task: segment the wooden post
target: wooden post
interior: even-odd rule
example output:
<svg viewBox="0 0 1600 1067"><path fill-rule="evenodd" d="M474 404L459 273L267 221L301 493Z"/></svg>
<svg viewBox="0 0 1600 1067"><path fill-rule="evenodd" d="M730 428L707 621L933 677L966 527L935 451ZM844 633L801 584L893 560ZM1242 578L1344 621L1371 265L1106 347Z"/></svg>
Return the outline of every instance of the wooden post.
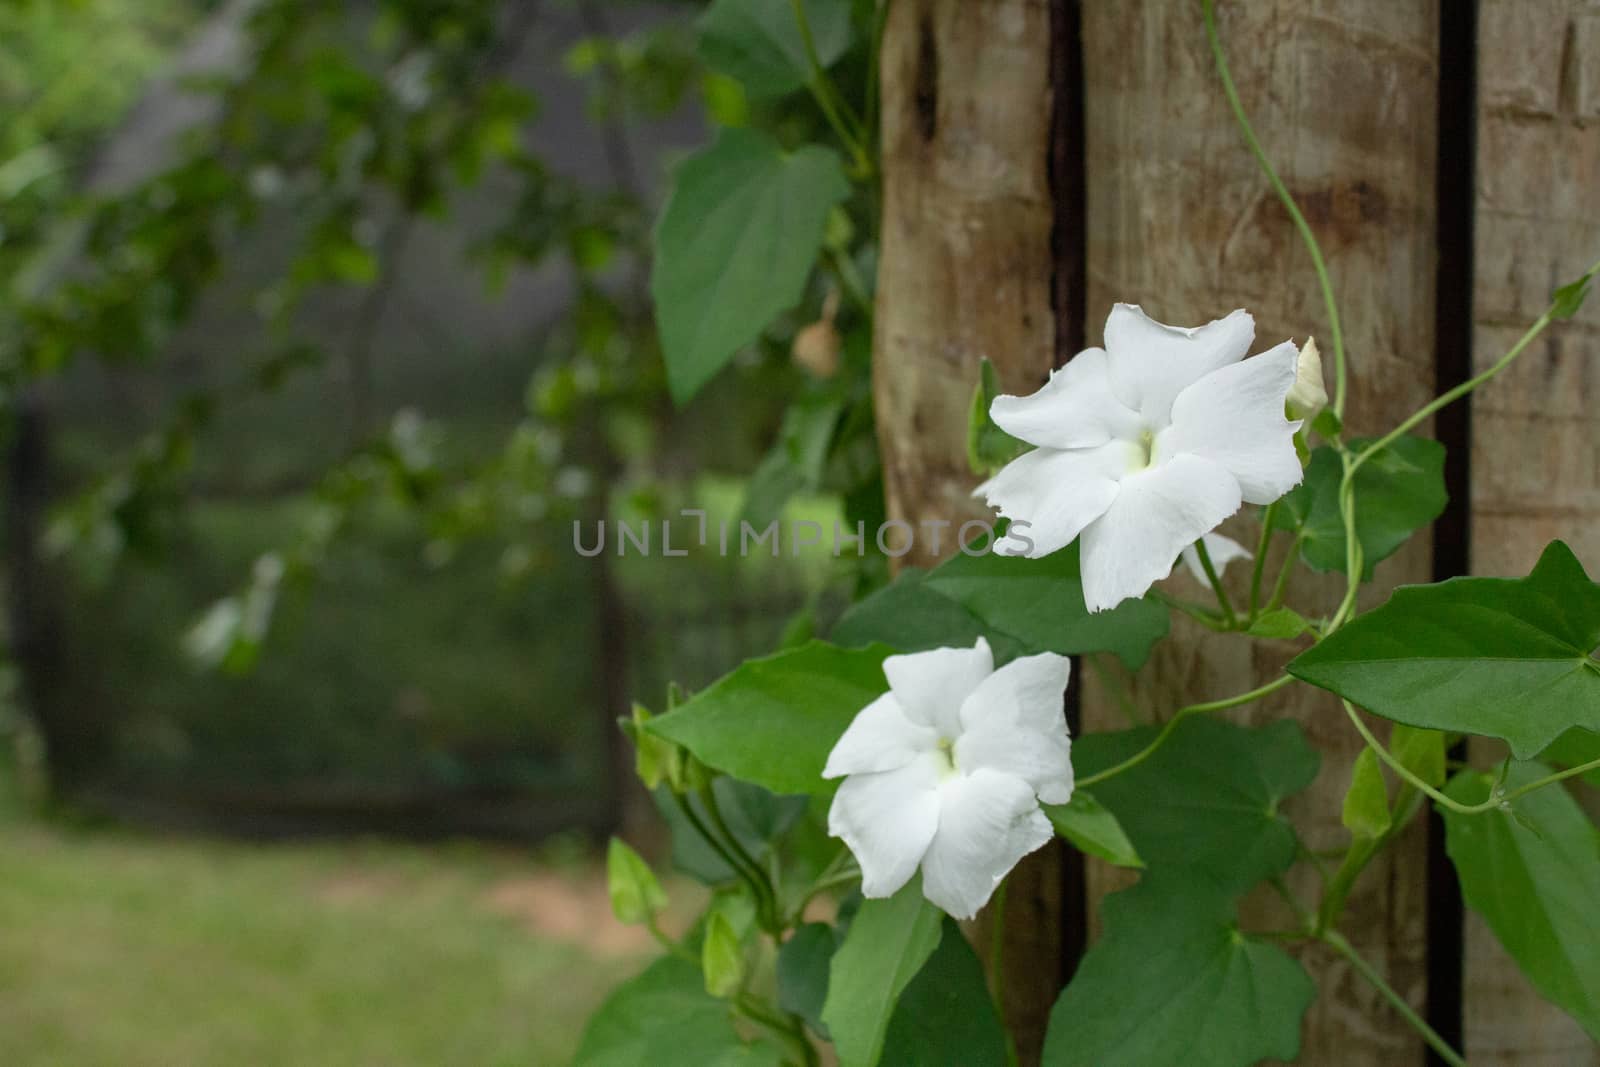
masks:
<svg viewBox="0 0 1600 1067"><path fill-rule="evenodd" d="M1263 0L1220 5L1220 30L1241 96L1262 141L1322 242L1342 310L1351 364L1350 424L1355 435L1388 427L1432 396L1434 380L1434 205L1438 11L1434 4L1372 0ZM1082 5L1087 176L1087 275L1091 341L1098 341L1098 322L1114 301L1137 302L1163 322L1195 326L1243 306L1257 317L1257 348L1314 333L1328 352L1328 325L1310 260L1247 149L1225 101L1206 41L1198 2L1126 0ZM1360 951L1419 1009L1425 995L1425 850L1421 823L1367 872L1349 903L1345 929ZM1304 1026L1301 1062L1396 1065L1423 1062L1418 1036L1344 962L1317 948L1300 956L1321 989ZM1238 693L1276 674L1293 652L1291 644L1222 637L1181 620L1132 685L1138 707L1168 712L1188 702ZM1338 817L1351 763L1362 744L1333 701L1296 686L1236 716L1243 722L1293 716L1324 755L1323 773L1290 811L1311 849L1338 848L1348 840ZM1361 603L1369 606L1397 582L1430 579L1430 543L1424 535L1382 566ZM1082 706L1086 730L1121 726L1112 696L1088 676ZM1294 581L1289 602L1314 610L1332 608L1343 576ZM1257 925L1286 925L1293 920L1266 894L1245 902ZM1091 864L1091 891L1120 885L1120 877ZM1241 516L1223 527L1241 539L1253 538L1253 523ZM1249 577L1236 567L1229 584L1237 599ZM1294 888L1314 899L1315 876L1307 873ZM1199 587L1177 591L1200 598Z"/></svg>
<svg viewBox="0 0 1600 1067"><path fill-rule="evenodd" d="M960 521L990 515L969 498L976 479L969 469L964 446L968 414L981 356L993 360L1008 391L1030 392L1042 384L1053 364L1058 324L1054 311L1053 208L1049 166L1053 117L1050 54L1052 4L1038 0L895 0L885 30L882 59L883 227L875 322L874 392L890 519L912 524L917 548L900 561L926 565L953 551ZM1063 851L1055 845L1029 858L1009 880L1005 937L1007 1021L1017 1035L1023 1062L1036 1062L1047 1018L1065 972L1061 902Z"/></svg>
<svg viewBox="0 0 1600 1067"><path fill-rule="evenodd" d="M1600 256L1600 7L1583 0L1480 0L1473 357L1478 370L1493 362L1547 305L1551 289L1570 280ZM1600 301L1591 299L1578 317L1552 330L1472 401L1471 539L1474 574L1525 576L1550 540L1565 539L1593 576L1600 573L1600 326ZM1598 1067L1600 1051L1578 1025L1535 992L1480 919L1467 914L1464 1007L1466 1056L1474 1064L1531 1067Z"/></svg>

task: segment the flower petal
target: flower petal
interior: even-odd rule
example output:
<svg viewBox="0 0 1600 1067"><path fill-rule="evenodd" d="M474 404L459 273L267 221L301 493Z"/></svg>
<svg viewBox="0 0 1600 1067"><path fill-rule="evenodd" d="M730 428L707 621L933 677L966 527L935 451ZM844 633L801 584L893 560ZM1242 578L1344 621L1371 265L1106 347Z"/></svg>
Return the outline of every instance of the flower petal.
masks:
<svg viewBox="0 0 1600 1067"><path fill-rule="evenodd" d="M829 811L829 834L844 841L862 870L862 894L870 898L888 897L904 885L916 870L938 828L943 755L935 751L893 771L851 775L839 787Z"/></svg>
<svg viewBox="0 0 1600 1067"><path fill-rule="evenodd" d="M954 739L960 732L959 710L962 702L994 668L992 652L986 640L980 637L972 648L942 648L911 654L889 656L884 660L883 670L904 714L914 723L933 728L938 737Z"/></svg>
<svg viewBox="0 0 1600 1067"><path fill-rule="evenodd" d="M1244 361L1214 372L1185 388L1172 405L1172 425L1158 437L1155 450L1160 457L1188 452L1223 465L1238 479L1244 500L1256 505L1274 502L1300 482L1304 474L1292 440L1301 423L1284 418L1285 399L1296 378L1297 350L1291 341Z"/></svg>
<svg viewBox="0 0 1600 1067"><path fill-rule="evenodd" d="M993 549L1000 554L1042 558L1069 544L1091 522L1102 514L1117 496L1117 481L1142 458L1138 444L1117 439L1094 448L1063 451L1044 447L1018 457L973 492L1022 528L997 541Z"/></svg>
<svg viewBox="0 0 1600 1067"><path fill-rule="evenodd" d="M1009 434L1034 445L1062 450L1098 446L1117 437L1135 439L1143 426L1138 414L1120 402L1111 391L1106 351L1091 347L1072 358L1065 366L1052 371L1048 381L1036 392L1027 396L1002 395L995 398L988 411L993 421Z"/></svg>
<svg viewBox="0 0 1600 1067"><path fill-rule="evenodd" d="M1032 787L1018 777L983 768L972 774L948 778L940 789L939 826L922 862L924 896L958 920L973 917L989 899L997 885L1022 857L1043 846L1054 836L1050 822L1039 809Z"/></svg>
<svg viewBox="0 0 1600 1067"><path fill-rule="evenodd" d="M1186 387L1219 368L1238 362L1246 355L1254 336L1254 322L1249 313L1241 309L1199 328L1176 328L1154 321L1137 305L1115 304L1105 325L1105 343L1109 356L1109 379L1113 393L1127 406L1140 412L1149 428L1158 431L1169 424L1174 400Z"/></svg>
<svg viewBox="0 0 1600 1067"><path fill-rule="evenodd" d="M1064 803L1071 799L1074 778L1070 755L1070 742L1064 710L1064 695L1070 671L1070 659L1051 652L1015 659L988 677L962 704L961 714L964 730L954 747L955 766L967 774L986 768L1015 776L1025 780L1044 803Z"/></svg>
<svg viewBox="0 0 1600 1067"><path fill-rule="evenodd" d="M1253 559L1253 554L1241 544L1221 534L1209 533L1201 538L1213 565L1219 576L1223 573L1228 563L1240 559L1248 560ZM1193 541L1182 550L1181 558L1188 571L1201 583L1209 582Z"/></svg>
<svg viewBox="0 0 1600 1067"><path fill-rule="evenodd" d="M832 749L822 776L832 778L853 774L889 771L902 767L920 755L935 750L939 737L933 729L906 716L893 692L883 694L860 711Z"/></svg>
<svg viewBox="0 0 1600 1067"><path fill-rule="evenodd" d="M1183 548L1239 510L1242 501L1238 482L1223 466L1190 454L1182 454L1122 481L1119 494L1106 513L1084 530L1082 542L1082 568L1085 602L1091 612L1108 609L1128 598L1143 595L1154 582L1167 576Z"/></svg>

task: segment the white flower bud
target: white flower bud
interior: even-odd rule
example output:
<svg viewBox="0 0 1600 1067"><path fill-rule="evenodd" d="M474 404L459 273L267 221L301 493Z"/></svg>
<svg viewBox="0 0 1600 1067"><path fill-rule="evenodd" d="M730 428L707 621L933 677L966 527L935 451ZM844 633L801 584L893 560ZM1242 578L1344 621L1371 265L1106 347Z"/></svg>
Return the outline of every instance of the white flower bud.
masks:
<svg viewBox="0 0 1600 1067"><path fill-rule="evenodd" d="M1308 338L1306 344L1299 349L1296 380L1287 395L1286 402L1289 413L1292 418L1311 420L1329 403L1324 383L1322 365L1319 352L1314 338Z"/></svg>

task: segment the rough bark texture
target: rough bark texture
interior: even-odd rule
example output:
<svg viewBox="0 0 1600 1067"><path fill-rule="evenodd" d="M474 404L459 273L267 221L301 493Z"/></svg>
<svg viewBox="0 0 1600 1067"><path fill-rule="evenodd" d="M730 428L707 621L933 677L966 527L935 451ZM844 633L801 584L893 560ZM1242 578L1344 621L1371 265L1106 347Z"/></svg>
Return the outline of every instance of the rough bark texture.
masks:
<svg viewBox="0 0 1600 1067"><path fill-rule="evenodd" d="M1222 6L1220 30L1239 90L1261 139L1322 241L1342 310L1352 369L1348 421L1355 435L1389 426L1431 396L1434 376L1434 203L1438 9L1434 3L1381 0L1274 0ZM1136 302L1161 321L1194 326L1243 306L1257 316L1257 348L1314 333L1329 352L1328 325L1309 258L1246 148L1225 101L1206 42L1198 3L1137 0L1083 6L1088 179L1088 309L1093 324L1118 300ZM1420 824L1368 870L1350 901L1343 927L1357 946L1415 1006L1425 996L1425 830ZM1301 1062L1398 1065L1423 1061L1416 1034L1342 961L1314 948L1301 956L1322 992L1306 1018ZM1222 637L1181 620L1131 686L1137 707L1167 713L1183 704L1237 693L1274 676L1299 646ZM1334 702L1297 685L1235 716L1245 723L1292 715L1324 755L1323 773L1290 810L1310 849L1338 848L1348 840L1338 815L1351 761L1363 744ZM1395 583L1430 579L1430 543L1425 535L1379 567L1362 605L1381 600ZM1112 695L1091 675L1085 677L1084 729L1112 729L1126 724ZM1289 603L1311 611L1331 610L1343 576L1291 582ZM1251 925L1281 926L1293 920L1264 894L1245 903ZM1120 886L1123 876L1093 865L1090 892ZM1316 876L1302 865L1290 880L1303 897L1315 899ZM1244 514L1223 529L1253 543L1256 523ZM1227 581L1238 603L1248 582L1246 568L1236 566ZM1181 574L1170 583L1181 596L1204 595Z"/></svg>
<svg viewBox="0 0 1600 1067"><path fill-rule="evenodd" d="M1600 258L1600 4L1578 0L1481 0L1477 188L1475 215L1474 359L1480 370L1498 357L1546 306L1550 292ZM1592 299L1577 318L1554 328L1506 373L1473 397L1472 562L1475 574L1525 576L1550 540L1565 539L1593 576L1600 573L1600 320L1600 302ZM1466 931L1464 1016L1466 1056L1474 1064L1531 1067L1596 1067L1600 1049L1566 1016L1535 993L1480 919L1469 912Z"/></svg>
<svg viewBox="0 0 1600 1067"><path fill-rule="evenodd" d="M917 547L901 561L926 566L952 550L960 521L990 516L969 498L976 480L967 464L965 442L968 411L981 357L993 360L1008 391L1033 391L1045 378L1053 362L1055 318L1052 312L1052 212L1048 160L1051 139L1050 12L1046 0L896 0L890 12L882 54L883 229L876 316L874 391L890 518L912 524ZM1026 860L1009 881L1006 929L1006 1014L1025 1062L1034 1061L1063 972L1061 908L1062 852L1054 845ZM931 534L942 521L955 524L942 530L937 550ZM980 915L979 941L988 940Z"/></svg>

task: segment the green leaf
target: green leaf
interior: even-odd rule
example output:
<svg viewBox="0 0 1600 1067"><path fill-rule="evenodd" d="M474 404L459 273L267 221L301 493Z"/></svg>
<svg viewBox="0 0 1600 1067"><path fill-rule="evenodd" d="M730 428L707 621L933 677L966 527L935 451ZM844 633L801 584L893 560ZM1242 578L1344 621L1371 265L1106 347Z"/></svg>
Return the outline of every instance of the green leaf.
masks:
<svg viewBox="0 0 1600 1067"><path fill-rule="evenodd" d="M1387 785L1376 753L1370 748L1364 748L1354 761L1351 784L1343 800L1342 823L1353 835L1362 838L1374 839L1381 836L1389 829L1391 822Z"/></svg>
<svg viewBox="0 0 1600 1067"><path fill-rule="evenodd" d="M810 80L810 68L792 0L715 0L698 22L700 55L709 67L742 83L750 96L758 98L780 95L803 88ZM819 60L824 69L844 55L851 43L850 0L806 0L805 11Z"/></svg>
<svg viewBox="0 0 1600 1067"><path fill-rule="evenodd" d="M1540 762L1552 763L1565 768L1580 766L1600 760L1600 734L1582 729L1574 728L1566 732L1540 754ZM1581 780L1600 788L1600 767L1582 774Z"/></svg>
<svg viewBox="0 0 1600 1067"><path fill-rule="evenodd" d="M1058 833L1081 851L1120 866L1138 868L1145 866L1114 815L1086 791L1077 790L1067 804L1043 806L1043 810Z"/></svg>
<svg viewBox="0 0 1600 1067"><path fill-rule="evenodd" d="M1574 317L1587 298L1594 272L1590 271L1571 282L1554 290L1551 297L1550 317L1554 320L1564 320Z"/></svg>
<svg viewBox="0 0 1600 1067"><path fill-rule="evenodd" d="M1443 511L1448 499L1443 480L1444 446L1428 439L1405 435L1365 462L1355 475L1356 531L1363 553L1363 579L1370 579L1376 564L1398 550L1414 531L1433 522ZM1274 513L1273 528L1297 530L1303 539L1302 555L1307 565L1318 572L1345 571L1347 561L1343 520L1339 513L1338 492L1343 470L1338 454L1328 445L1314 450L1302 484L1283 497ZM1355 440L1348 446L1357 453L1371 440Z"/></svg>
<svg viewBox="0 0 1600 1067"><path fill-rule="evenodd" d="M1030 447L996 425L990 415L990 408L994 400L1001 392L997 371L988 357L982 357L980 365L980 379L975 388L969 414L967 448L969 465L975 474L988 475L1004 466Z"/></svg>
<svg viewBox="0 0 1600 1067"><path fill-rule="evenodd" d="M945 917L938 947L901 995L890 1022L879 1067L926 1067L933 1064L949 1064L961 1067L1003 1067L1008 1061L1006 1034L995 1011L981 963L955 921Z"/></svg>
<svg viewBox="0 0 1600 1067"><path fill-rule="evenodd" d="M1151 756L1132 768L1093 786L1095 797L1114 813L1141 858L1154 870L1179 870L1228 892L1243 893L1262 879L1288 869L1296 854L1295 832L1281 811L1282 800L1309 785L1317 773L1318 757L1295 722L1281 721L1254 730L1195 716L1181 723ZM1073 743L1074 763L1080 779L1118 764L1144 749L1157 733L1153 727L1082 736Z"/></svg>
<svg viewBox="0 0 1600 1067"><path fill-rule="evenodd" d="M834 929L827 924L814 922L800 925L779 950L776 967L778 1005L782 1010L800 1016L814 1032L827 1039L828 1034L821 1017L827 994L830 964L836 947Z"/></svg>
<svg viewBox="0 0 1600 1067"><path fill-rule="evenodd" d="M830 641L843 647L858 647L880 641L892 644L899 651L910 652L942 647L971 647L979 637L988 637L997 659L1010 659L1023 653L1023 647L1013 639L990 630L975 614L946 596L922 586L928 571L906 566L893 583L858 601L845 611L829 633Z"/></svg>
<svg viewBox="0 0 1600 1067"><path fill-rule="evenodd" d="M651 285L670 390L676 403L685 403L777 315L798 303L819 249L830 209L849 194L849 184L835 152L812 144L787 154L772 138L748 129L723 129L713 145L684 161L674 172L673 186L656 229Z"/></svg>
<svg viewBox="0 0 1600 1067"><path fill-rule="evenodd" d="M743 945L732 923L722 910L713 907L707 918L701 954L701 966L706 990L710 995L724 999L730 997L739 990L746 972Z"/></svg>
<svg viewBox="0 0 1600 1067"><path fill-rule="evenodd" d="M844 408L844 398L836 393L811 392L799 397L787 407L777 439L750 479L740 518L759 527L781 516L784 505L795 492L818 489L834 434Z"/></svg>
<svg viewBox="0 0 1600 1067"><path fill-rule="evenodd" d="M1340 695L1378 715L1414 726L1502 738L1520 760L1533 757L1573 725L1600 731L1600 664L1590 654L1600 642L1600 586L1590 581L1571 550L1559 540L1550 544L1527 579L1459 578L1432 585L1401 587L1384 606L1357 618L1291 662L1287 669L1295 676Z"/></svg>
<svg viewBox="0 0 1600 1067"><path fill-rule="evenodd" d="M1288 639L1296 637L1305 632L1310 627L1305 619L1292 609L1280 608L1263 614L1248 628L1248 633L1253 636L1272 639Z"/></svg>
<svg viewBox="0 0 1600 1067"><path fill-rule="evenodd" d="M1089 614L1083 600L1077 543L1042 559L958 553L931 571L909 575L858 603L841 618L832 639L845 645L874 639L890 643L903 652L971 643L978 633L988 638L999 656L1052 651L1063 655L1109 650L1134 669L1142 665L1154 643L1166 634L1170 619L1166 608L1151 598L1129 599L1108 612Z"/></svg>
<svg viewBox="0 0 1600 1067"><path fill-rule="evenodd" d="M832 1036L842 1067L871 1067L878 1062L898 999L940 944L944 915L923 898L920 877L915 877L891 898L866 900L859 909L831 962L827 996L821 1016Z"/></svg>
<svg viewBox="0 0 1600 1067"><path fill-rule="evenodd" d="M734 1029L729 1005L705 993L699 968L670 955L656 961L640 975L616 989L587 1024L573 1067L636 1067L645 1063L667 1067L777 1067L782 1061L780 1050L765 1041L746 1043Z"/></svg>
<svg viewBox="0 0 1600 1067"><path fill-rule="evenodd" d="M1107 897L1103 911L1105 932L1084 957L1074 977L1053 1008L1041 1063L1046 1067L1144 1067L1155 1064L1182 1064L1186 1067L1241 1067L1267 1059L1293 1061L1299 1051L1301 1018L1317 992L1302 966L1275 946L1244 935L1235 926L1230 898L1180 878L1147 876L1137 887Z"/></svg>
<svg viewBox="0 0 1600 1067"><path fill-rule="evenodd" d="M613 912L620 921L629 924L643 923L667 906L667 897L654 873L639 854L619 838L613 837L609 843L607 857L608 890Z"/></svg>
<svg viewBox="0 0 1600 1067"><path fill-rule="evenodd" d="M1600 898L1600 832L1566 790L1558 786L1538 790L1512 801L1513 813L1497 809L1469 816L1440 807L1446 826L1448 852L1456 868L1467 904L1482 916L1537 990L1579 1021L1593 1038L1600 1041L1600 923L1595 922L1595 907ZM1489 798L1494 776L1467 769L1454 776L1445 793L1461 804L1479 804ZM1506 784L1513 789L1550 773L1541 763L1513 763Z"/></svg>
<svg viewBox="0 0 1600 1067"><path fill-rule="evenodd" d="M1447 774L1446 761L1447 749L1445 735L1439 731L1413 728L1397 722L1391 729L1389 748L1402 766L1430 786L1437 787L1445 782Z"/></svg>
<svg viewBox="0 0 1600 1067"><path fill-rule="evenodd" d="M725 776L719 776L708 783L720 810L739 844L757 860L763 859L780 835L786 835L805 813L808 798L799 796L777 796L758 786ZM699 835L687 819L669 791L660 788L651 794L671 832L674 866L709 886L736 879L737 874ZM684 800L692 807L699 808L699 801L691 797Z"/></svg>
<svg viewBox="0 0 1600 1067"><path fill-rule="evenodd" d="M881 663L891 650L881 645L847 651L815 640L796 649L747 662L676 709L650 721L647 728L684 747L710 767L781 794L832 794L839 783L821 778L828 754L858 712L888 689Z"/></svg>

